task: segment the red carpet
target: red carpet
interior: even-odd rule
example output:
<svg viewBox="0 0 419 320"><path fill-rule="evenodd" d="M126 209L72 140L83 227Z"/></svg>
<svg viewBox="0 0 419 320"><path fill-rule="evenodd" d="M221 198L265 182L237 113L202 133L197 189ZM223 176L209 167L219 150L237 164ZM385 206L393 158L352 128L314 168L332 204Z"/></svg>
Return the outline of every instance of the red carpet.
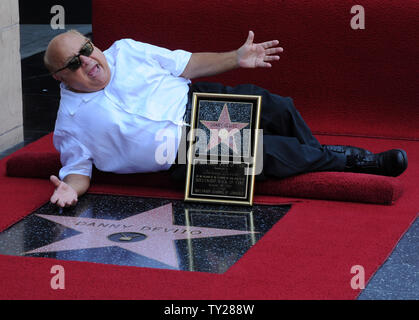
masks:
<svg viewBox="0 0 419 320"><path fill-rule="evenodd" d="M281 1L269 0L249 0L245 2L217 0L207 1L183 0L176 1L156 0L121 0L116 3L111 0L93 0L93 31L95 44L102 49L106 49L115 41L122 38L130 38L172 49L184 49L192 52L209 51L227 51L239 47L245 39L249 28L255 32L255 43L277 38L284 49L279 62L270 69L237 70L204 80L221 82L229 85L252 83L284 96L291 96L313 132L338 134L409 138L418 139L419 129L417 117L419 96L417 73L417 62L419 58L419 36L418 29L419 2L415 0L394 1L366 0L361 2L354 0L337 1L325 0L312 1L290 0ZM353 30L350 26L352 5L361 5L365 8L365 30ZM108 23L111 21L123 21L123 23Z"/></svg>
<svg viewBox="0 0 419 320"><path fill-rule="evenodd" d="M418 212L416 178L419 172L419 153L417 142L385 140L385 146L400 146L408 151L410 166L400 179L405 189L404 195L393 205L389 206L355 203L284 198L264 196L255 197L257 202L274 203L294 202L292 209L250 250L232 268L222 275L106 265L39 258L0 256L0 271L2 275L0 299L354 299L360 292L351 288L350 282L353 275L350 271L353 265L362 265L365 269L366 279L370 278L391 252L397 242L412 222ZM0 231L4 229L47 202L53 189L47 179L5 177L7 158L0 162L0 198L1 202ZM181 192L129 186L99 184L92 187L92 192L150 196L159 194L163 197L174 198L183 197ZM62 265L66 271L66 290L53 291L50 286L50 268L56 264ZM374 151L379 151L382 140L344 137L345 142L364 145ZM50 151L49 136L17 152ZM321 137L322 142L339 143L342 137Z"/></svg>

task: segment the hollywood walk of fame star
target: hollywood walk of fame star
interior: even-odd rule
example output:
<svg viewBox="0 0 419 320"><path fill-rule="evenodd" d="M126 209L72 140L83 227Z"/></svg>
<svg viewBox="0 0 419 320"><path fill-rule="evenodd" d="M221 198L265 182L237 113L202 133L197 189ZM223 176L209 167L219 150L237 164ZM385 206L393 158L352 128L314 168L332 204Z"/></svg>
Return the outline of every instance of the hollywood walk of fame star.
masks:
<svg viewBox="0 0 419 320"><path fill-rule="evenodd" d="M236 135L242 129L250 123L231 122L229 111L226 103L223 108L218 120L219 121L213 121L203 120L199 121L210 130L210 140L207 146L207 151L220 144L223 143L233 150L234 153L238 153L238 146L237 141L238 137Z"/></svg>
<svg viewBox="0 0 419 320"><path fill-rule="evenodd" d="M27 252L25 254L94 248L116 246L158 261L170 266L177 268L179 267L174 240L204 238L250 234L255 232L235 230L187 226L173 225L172 203L120 220L99 219L37 214L40 217L57 223L82 233Z"/></svg>

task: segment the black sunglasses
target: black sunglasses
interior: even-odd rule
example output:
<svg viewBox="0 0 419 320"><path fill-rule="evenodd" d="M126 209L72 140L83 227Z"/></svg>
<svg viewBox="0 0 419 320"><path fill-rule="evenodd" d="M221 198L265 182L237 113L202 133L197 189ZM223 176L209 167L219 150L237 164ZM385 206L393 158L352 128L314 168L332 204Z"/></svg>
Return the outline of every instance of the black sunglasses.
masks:
<svg viewBox="0 0 419 320"><path fill-rule="evenodd" d="M82 47L79 52L77 56L76 54L64 67L59 69L52 73L52 75L57 73L67 68L72 71L76 71L80 67L82 63L80 59L81 54L82 55L87 57L91 55L94 49L94 47L91 41L89 39Z"/></svg>

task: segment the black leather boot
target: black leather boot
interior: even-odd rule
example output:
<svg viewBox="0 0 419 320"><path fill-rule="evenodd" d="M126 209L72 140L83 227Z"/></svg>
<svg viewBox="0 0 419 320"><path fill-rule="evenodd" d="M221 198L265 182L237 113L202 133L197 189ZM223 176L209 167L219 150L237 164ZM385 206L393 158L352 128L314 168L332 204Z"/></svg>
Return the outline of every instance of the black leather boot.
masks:
<svg viewBox="0 0 419 320"><path fill-rule="evenodd" d="M388 151L376 154L367 154L363 156L358 154L350 155L347 157L347 161L345 171L350 172L362 173L397 177L406 170L408 163L407 155L405 151L400 149L393 149Z"/></svg>
<svg viewBox="0 0 419 320"><path fill-rule="evenodd" d="M346 156L356 156L354 155L364 156L369 154L373 154L373 153L365 149L360 148L352 146L334 145L322 145L323 148L331 151L337 153L342 153Z"/></svg>

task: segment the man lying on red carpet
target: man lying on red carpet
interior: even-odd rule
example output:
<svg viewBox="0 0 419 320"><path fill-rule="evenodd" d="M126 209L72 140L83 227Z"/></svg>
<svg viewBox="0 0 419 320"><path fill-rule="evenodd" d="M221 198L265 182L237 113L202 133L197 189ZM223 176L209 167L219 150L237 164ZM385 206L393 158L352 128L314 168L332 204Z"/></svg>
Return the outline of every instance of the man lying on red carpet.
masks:
<svg viewBox="0 0 419 320"><path fill-rule="evenodd" d="M49 44L44 57L45 64L55 79L61 82L61 99L54 132L54 145L60 153L62 166L58 177L51 176L51 181L56 188L50 201L61 207L76 205L78 197L89 189L93 163L101 171L120 173L133 173L171 170L174 177L184 176L185 166L176 162L177 151L182 135L182 128L189 125L192 92L261 95L263 103L260 126L263 131L263 170L260 176L266 177L283 178L308 172L323 171L344 171L393 176L399 176L407 167L407 156L405 150L395 149L376 154L363 149L349 146L322 146L313 135L295 107L291 98L273 94L262 88L249 84L230 87L215 83L191 83L190 79L214 75L238 68L270 68L272 62L279 60L279 53L283 52L277 40L254 44L254 34L251 30L244 44L237 50L220 53L192 53L182 50L171 50L128 39L116 41L110 48L103 52L77 31L72 30L54 37ZM173 160L162 164L156 160L156 151L161 143L155 136L161 129L172 134L176 148L168 157Z"/></svg>

